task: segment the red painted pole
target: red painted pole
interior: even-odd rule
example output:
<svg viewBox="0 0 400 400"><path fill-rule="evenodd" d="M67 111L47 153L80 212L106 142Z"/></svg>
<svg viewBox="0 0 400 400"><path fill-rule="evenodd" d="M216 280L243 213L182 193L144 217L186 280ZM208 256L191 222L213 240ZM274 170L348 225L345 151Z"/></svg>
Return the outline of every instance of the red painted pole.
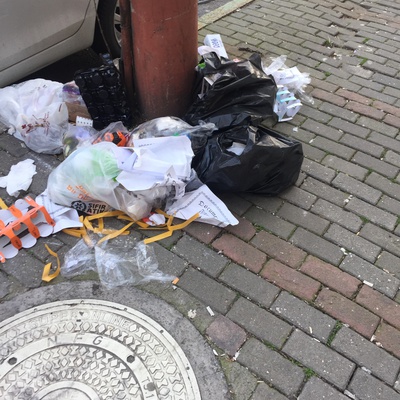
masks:
<svg viewBox="0 0 400 400"><path fill-rule="evenodd" d="M197 52L198 41L197 37L198 15L197 0L131 0L135 83L141 112L144 119L151 119L163 116L183 116L189 107L191 98L191 92L195 76L195 68L198 61Z"/></svg>

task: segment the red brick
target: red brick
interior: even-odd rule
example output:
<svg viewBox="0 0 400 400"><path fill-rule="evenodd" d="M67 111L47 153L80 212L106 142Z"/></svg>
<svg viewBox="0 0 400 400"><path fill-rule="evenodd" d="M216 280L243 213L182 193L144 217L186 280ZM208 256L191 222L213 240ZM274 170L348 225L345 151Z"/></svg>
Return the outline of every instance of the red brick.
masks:
<svg viewBox="0 0 400 400"><path fill-rule="evenodd" d="M260 271L266 260L266 255L257 249L247 243L232 235L228 234L224 234L223 236L215 240L212 245L218 250L223 252L224 254L235 262L247 268L252 271L257 273Z"/></svg>
<svg viewBox="0 0 400 400"><path fill-rule="evenodd" d="M336 105L340 107L342 107L346 104L346 100L345 99L330 92L325 91L320 89L314 89L311 93L312 96L319 99L323 100Z"/></svg>
<svg viewBox="0 0 400 400"><path fill-rule="evenodd" d="M383 347L386 350L392 353L398 358L400 358L400 331L387 324L383 322L379 327L375 335L375 342L379 342Z"/></svg>
<svg viewBox="0 0 400 400"><path fill-rule="evenodd" d="M369 105L371 103L371 99L367 97L365 97L357 93L341 88L334 93L345 98L365 105Z"/></svg>
<svg viewBox="0 0 400 400"><path fill-rule="evenodd" d="M193 222L183 230L188 233L195 238L200 241L207 244L211 243L215 238L221 232L221 228L208 224L197 222Z"/></svg>
<svg viewBox="0 0 400 400"><path fill-rule="evenodd" d="M320 288L320 283L293 269L275 260L269 260L261 272L261 275L269 281L299 297L311 301L319 290Z"/></svg>
<svg viewBox="0 0 400 400"><path fill-rule="evenodd" d="M330 288L335 290L347 297L351 297L358 289L358 288L361 283L358 279L342 271L338 268L319 259L313 256L309 256L299 270L319 281Z"/></svg>
<svg viewBox="0 0 400 400"><path fill-rule="evenodd" d="M256 230L250 221L249 221L244 218L235 215L239 222L237 225L230 225L225 228L225 230L237 236L246 241L248 241L252 239L256 233Z"/></svg>
<svg viewBox="0 0 400 400"><path fill-rule="evenodd" d="M383 121L389 125L393 126L397 128L400 128L400 118L397 117L389 114L387 115L386 115Z"/></svg>
<svg viewBox="0 0 400 400"><path fill-rule="evenodd" d="M360 291L356 299L357 302L381 317L395 327L400 329L400 304L399 304L373 289L369 287L364 285Z"/></svg>
<svg viewBox="0 0 400 400"><path fill-rule="evenodd" d="M252 243L255 246L272 258L273 258L293 268L299 267L305 258L307 253L292 244L273 235L264 231L261 231L253 238Z"/></svg>
<svg viewBox="0 0 400 400"><path fill-rule="evenodd" d="M317 306L324 310L327 313L337 319L345 323L365 337L370 338L375 331L380 319L375 315L360 306L354 302L331 290L324 288L319 294L315 302Z"/></svg>
<svg viewBox="0 0 400 400"><path fill-rule="evenodd" d="M383 102L377 100L373 102L373 107L374 107L387 113L395 116L400 117L400 108L393 106Z"/></svg>
<svg viewBox="0 0 400 400"><path fill-rule="evenodd" d="M385 113L372 107L356 102L352 101L351 101L346 104L345 108L360 114L377 120L381 120L385 115Z"/></svg>

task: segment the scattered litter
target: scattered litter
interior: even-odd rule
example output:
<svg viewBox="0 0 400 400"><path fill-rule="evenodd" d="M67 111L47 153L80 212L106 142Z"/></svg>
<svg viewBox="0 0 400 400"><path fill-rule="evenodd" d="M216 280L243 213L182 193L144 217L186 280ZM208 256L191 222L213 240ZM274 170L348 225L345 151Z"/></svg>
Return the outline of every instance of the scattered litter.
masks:
<svg viewBox="0 0 400 400"><path fill-rule="evenodd" d="M214 355L219 356L219 354L214 348L213 351Z"/></svg>
<svg viewBox="0 0 400 400"><path fill-rule="evenodd" d="M373 283L369 282L365 280L364 279L363 283L368 286L371 287L373 287Z"/></svg>
<svg viewBox="0 0 400 400"><path fill-rule="evenodd" d="M309 328L310 333L312 334L313 332L313 330L311 326Z"/></svg>
<svg viewBox="0 0 400 400"><path fill-rule="evenodd" d="M197 314L196 310L189 310L188 312L188 316L190 319L194 319L195 318Z"/></svg>
<svg viewBox="0 0 400 400"><path fill-rule="evenodd" d="M232 359L235 360L239 357L240 353L240 351L237 351L233 357Z"/></svg>
<svg viewBox="0 0 400 400"><path fill-rule="evenodd" d="M177 278L175 278L172 282L173 285L176 285L179 281L180 280L177 276Z"/></svg>
<svg viewBox="0 0 400 400"><path fill-rule="evenodd" d="M370 370L363 366L364 367L361 367L362 370L369 374L371 374L371 370Z"/></svg>
<svg viewBox="0 0 400 400"><path fill-rule="evenodd" d="M345 390L344 393L345 395L354 400L356 400L356 396L347 390Z"/></svg>
<svg viewBox="0 0 400 400"><path fill-rule="evenodd" d="M346 249L342 247L340 249L344 255L348 255L348 253Z"/></svg>
<svg viewBox="0 0 400 400"><path fill-rule="evenodd" d="M31 184L33 176L36 174L36 167L34 164L34 160L30 159L27 159L12 166L8 175L0 177L0 187L6 188L7 193L11 196L18 197L20 191L27 191Z"/></svg>
<svg viewBox="0 0 400 400"><path fill-rule="evenodd" d="M373 334L370 340L372 342L374 342L376 340L376 336L374 335Z"/></svg>
<svg viewBox="0 0 400 400"><path fill-rule="evenodd" d="M215 314L211 308L212 307L208 306L206 308L208 312L211 316L214 316Z"/></svg>

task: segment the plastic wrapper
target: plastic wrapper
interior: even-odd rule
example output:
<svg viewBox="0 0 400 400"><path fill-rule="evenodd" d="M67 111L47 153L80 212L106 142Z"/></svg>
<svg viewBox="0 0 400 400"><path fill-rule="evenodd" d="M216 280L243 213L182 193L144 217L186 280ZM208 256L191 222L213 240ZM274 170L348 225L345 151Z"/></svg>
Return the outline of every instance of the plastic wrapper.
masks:
<svg viewBox="0 0 400 400"><path fill-rule="evenodd" d="M217 134L208 140L203 153L194 159L192 165L201 181L208 185L210 189L216 192L250 192L271 195L276 195L295 183L299 175L303 159L303 153L301 143L283 136L276 132L262 126L257 127L251 126L240 126Z"/></svg>
<svg viewBox="0 0 400 400"><path fill-rule="evenodd" d="M58 154L62 152L63 146L62 142L63 136L68 126L68 109L62 97L62 88L64 84L42 79L34 79L15 85L0 89L0 121L9 128L8 132L20 140L24 141L27 147L36 152L48 154Z"/></svg>
<svg viewBox="0 0 400 400"><path fill-rule="evenodd" d="M135 242L131 237L118 238L113 239L111 243L105 242L100 244L96 244L97 238L92 234L89 245L82 239L72 248L66 253L63 265L61 267L61 272L62 276L69 278L87 273L91 271L97 272L101 283L108 289L112 289L120 286L133 285L155 280L163 282L172 281L175 277L167 274L159 270L158 263L152 246L144 244L144 242Z"/></svg>
<svg viewBox="0 0 400 400"><path fill-rule="evenodd" d="M254 126L269 117L275 117L273 109L277 88L273 77L265 73L262 68L261 57L257 54L253 54L248 60L238 61L231 61L220 58L215 52L203 54L203 62L197 67L198 75L198 86L195 91L197 98L183 119L192 125L196 125L201 121L214 123L220 129L241 125L250 117Z"/></svg>
<svg viewBox="0 0 400 400"><path fill-rule="evenodd" d="M67 157L75 150L80 147L88 146L103 141L107 141L115 143L118 146L126 146L130 133L126 127L119 121L110 124L104 129L99 131L90 126L79 126L71 124L68 125L68 129L63 138L63 152L65 157Z"/></svg>
<svg viewBox="0 0 400 400"><path fill-rule="evenodd" d="M133 145L134 140L146 138L173 136L179 136L184 135L190 138L193 151L195 155L199 150L203 148L208 139L217 128L214 123L205 123L199 120L199 124L195 126L190 125L184 121L176 117L167 116L153 119L143 123L135 128L131 133L127 145L129 146Z"/></svg>

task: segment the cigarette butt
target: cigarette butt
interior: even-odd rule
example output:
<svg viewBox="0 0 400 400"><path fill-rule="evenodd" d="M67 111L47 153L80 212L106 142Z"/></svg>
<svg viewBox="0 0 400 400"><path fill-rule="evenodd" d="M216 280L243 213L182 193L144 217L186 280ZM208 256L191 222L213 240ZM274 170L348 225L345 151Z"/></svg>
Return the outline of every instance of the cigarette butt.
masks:
<svg viewBox="0 0 400 400"><path fill-rule="evenodd" d="M178 277L176 278L172 281L172 284L176 285L179 281L179 278Z"/></svg>

